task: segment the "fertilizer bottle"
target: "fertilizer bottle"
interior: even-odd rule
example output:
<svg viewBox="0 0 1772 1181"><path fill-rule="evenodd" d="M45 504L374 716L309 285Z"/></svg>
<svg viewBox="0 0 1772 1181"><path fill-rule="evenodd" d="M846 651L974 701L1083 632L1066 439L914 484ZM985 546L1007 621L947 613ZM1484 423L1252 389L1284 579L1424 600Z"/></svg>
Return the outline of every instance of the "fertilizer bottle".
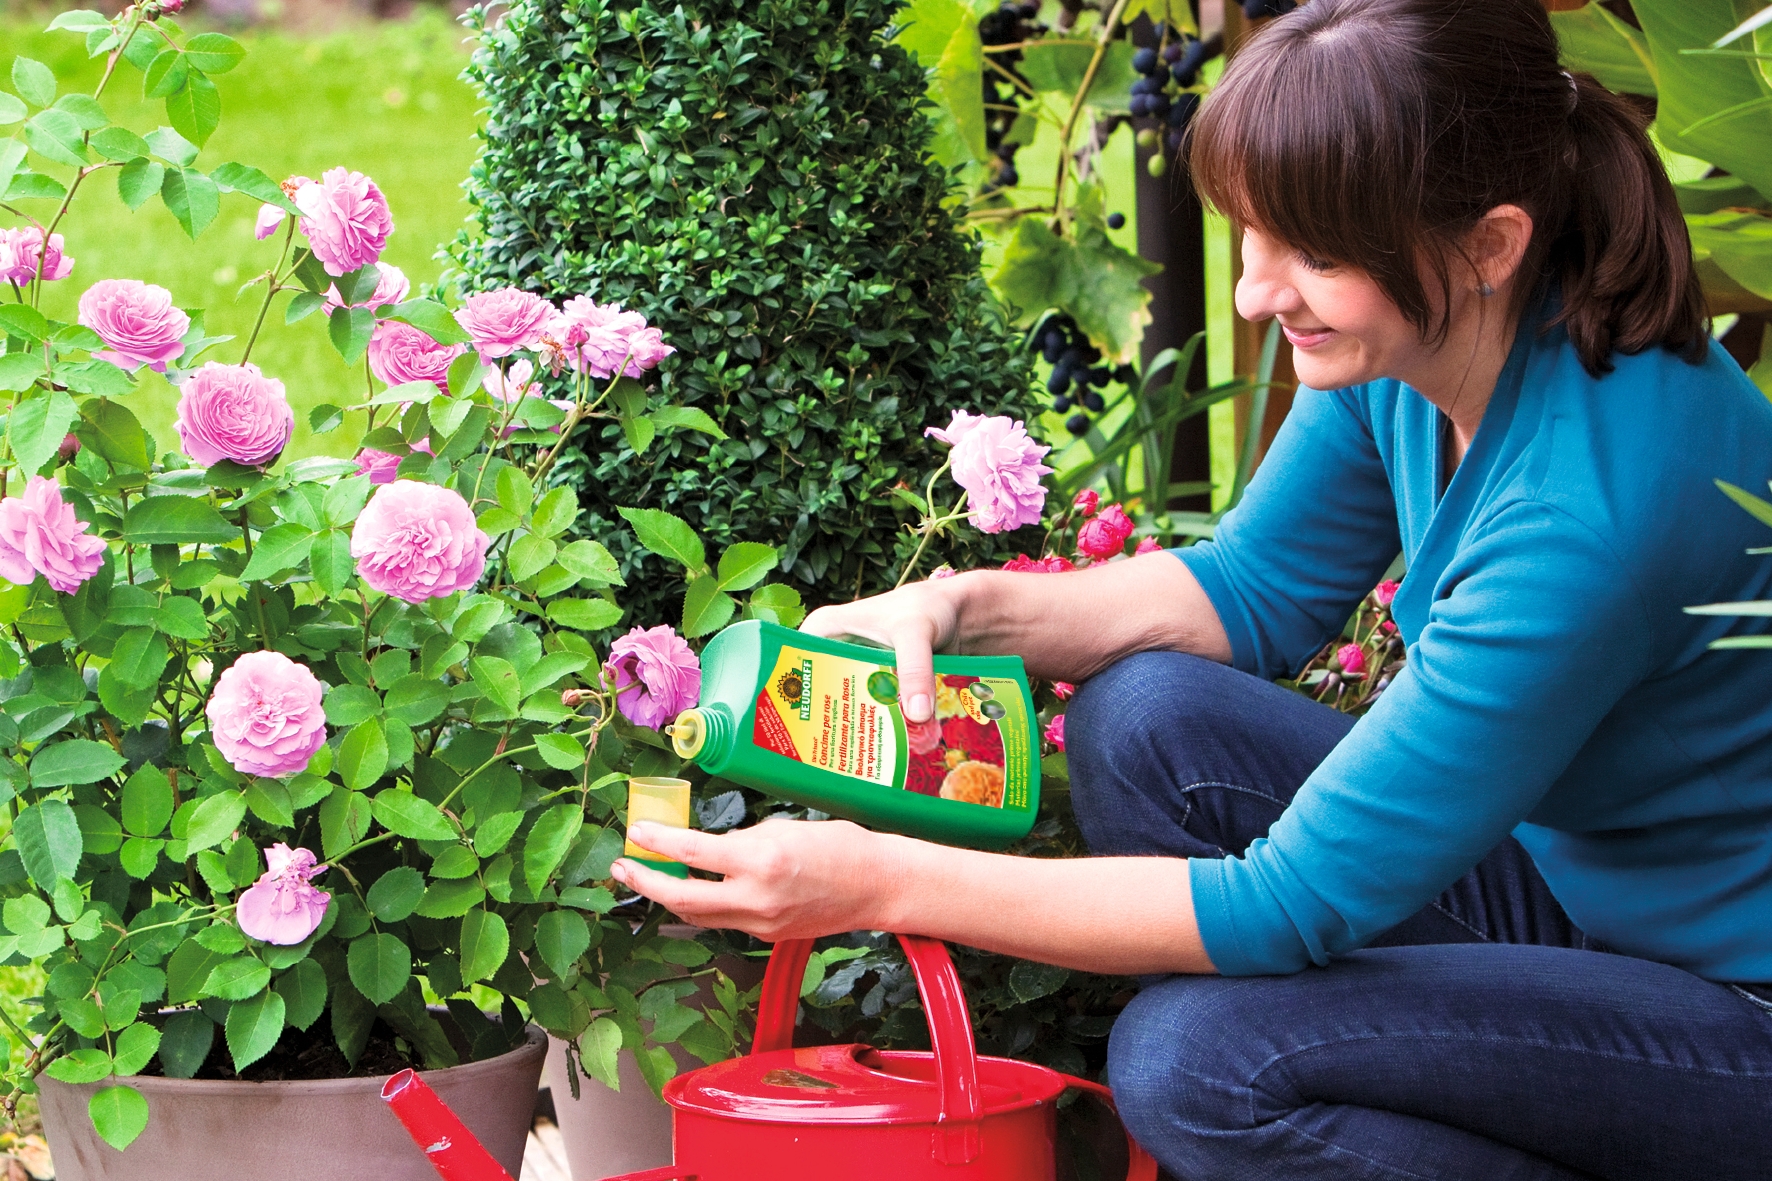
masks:
<svg viewBox="0 0 1772 1181"><path fill-rule="evenodd" d="M1039 742L1032 697L1019 656L935 656L936 714L929 723L907 723L899 704L894 655L887 650L834 641L758 620L729 626L704 650L701 704L678 715L669 731L676 752L714 774L782 799L884 830L955 845L999 849L1028 834L1034 821L1039 799Z"/></svg>

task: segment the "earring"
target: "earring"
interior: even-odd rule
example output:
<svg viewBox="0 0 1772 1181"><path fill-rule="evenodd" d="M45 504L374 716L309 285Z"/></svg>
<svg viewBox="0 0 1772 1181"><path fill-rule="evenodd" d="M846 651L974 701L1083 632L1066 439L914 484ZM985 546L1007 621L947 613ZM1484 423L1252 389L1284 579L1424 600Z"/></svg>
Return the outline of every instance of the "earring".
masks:
<svg viewBox="0 0 1772 1181"><path fill-rule="evenodd" d="M1486 298L1494 295L1494 288L1486 282L1481 282L1476 289L1479 296Z"/></svg>

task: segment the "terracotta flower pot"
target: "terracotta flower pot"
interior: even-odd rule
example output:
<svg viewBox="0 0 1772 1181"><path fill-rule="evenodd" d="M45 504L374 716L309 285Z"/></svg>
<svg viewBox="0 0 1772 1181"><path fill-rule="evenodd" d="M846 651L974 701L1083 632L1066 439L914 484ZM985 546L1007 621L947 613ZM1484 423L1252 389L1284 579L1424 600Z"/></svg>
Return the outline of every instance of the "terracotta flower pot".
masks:
<svg viewBox="0 0 1772 1181"><path fill-rule="evenodd" d="M39 1075L42 1117L60 1181L253 1181L260 1178L313 1177L383 1181L437 1181L436 1173L379 1095L385 1077L259 1083L138 1077L129 1081L145 1095L151 1112L147 1129L124 1153L100 1140L86 1114L89 1096L107 1083L72 1086ZM514 1178L519 1175L547 1044L545 1034L531 1025L524 1046L495 1058L422 1074L425 1080Z"/></svg>

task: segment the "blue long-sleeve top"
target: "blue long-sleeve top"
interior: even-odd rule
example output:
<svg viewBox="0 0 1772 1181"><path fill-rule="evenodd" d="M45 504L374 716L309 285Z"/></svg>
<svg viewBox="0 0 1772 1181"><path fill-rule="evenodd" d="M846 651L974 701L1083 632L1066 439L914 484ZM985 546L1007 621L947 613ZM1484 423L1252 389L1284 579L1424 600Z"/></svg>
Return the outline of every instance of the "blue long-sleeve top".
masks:
<svg viewBox="0 0 1772 1181"><path fill-rule="evenodd" d="M1342 625L1400 551L1408 569L1391 607L1408 652L1405 669L1309 778L1267 835L1238 857L1190 863L1194 907L1205 949L1223 974L1288 973L1355 948L1422 907L1512 832L1527 848L1557 899L1580 928L1613 948L1725 981L1772 981L1772 651L1707 649L1719 636L1765 631L1769 620L1685 615L1685 606L1772 597L1772 558L1744 552L1772 542L1772 532L1720 494L1716 479L1763 492L1772 469L1772 407L1719 347L1697 366L1659 348L1614 359L1615 371L1592 378L1560 328L1542 334L1523 324L1477 433L1448 483L1443 480L1443 416L1416 391L1392 379L1329 392L1302 389L1258 474L1211 541L1174 552L1201 582L1229 636L1235 667L1268 678L1294 674Z"/></svg>

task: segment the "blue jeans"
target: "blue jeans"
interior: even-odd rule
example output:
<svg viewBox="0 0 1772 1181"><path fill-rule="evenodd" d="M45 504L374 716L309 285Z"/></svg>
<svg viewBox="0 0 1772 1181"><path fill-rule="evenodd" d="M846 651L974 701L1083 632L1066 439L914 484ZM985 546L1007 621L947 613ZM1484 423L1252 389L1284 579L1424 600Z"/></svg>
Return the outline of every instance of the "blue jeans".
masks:
<svg viewBox="0 0 1772 1181"><path fill-rule="evenodd" d="M1173 976L1150 980L1114 1026L1108 1067L1122 1116L1135 1136L1181 1181L1464 1179L1471 1181L1724 1181L1772 1178L1772 990L1715 983L1665 964L1608 953L1575 927L1550 893L1524 849L1510 838L1444 894L1364 949L1292 976L1234 978ZM1126 658L1080 687L1066 714L1074 809L1093 853L1227 857L1264 834L1311 771L1349 730L1352 719L1278 686L1193 656L1152 652Z"/></svg>

